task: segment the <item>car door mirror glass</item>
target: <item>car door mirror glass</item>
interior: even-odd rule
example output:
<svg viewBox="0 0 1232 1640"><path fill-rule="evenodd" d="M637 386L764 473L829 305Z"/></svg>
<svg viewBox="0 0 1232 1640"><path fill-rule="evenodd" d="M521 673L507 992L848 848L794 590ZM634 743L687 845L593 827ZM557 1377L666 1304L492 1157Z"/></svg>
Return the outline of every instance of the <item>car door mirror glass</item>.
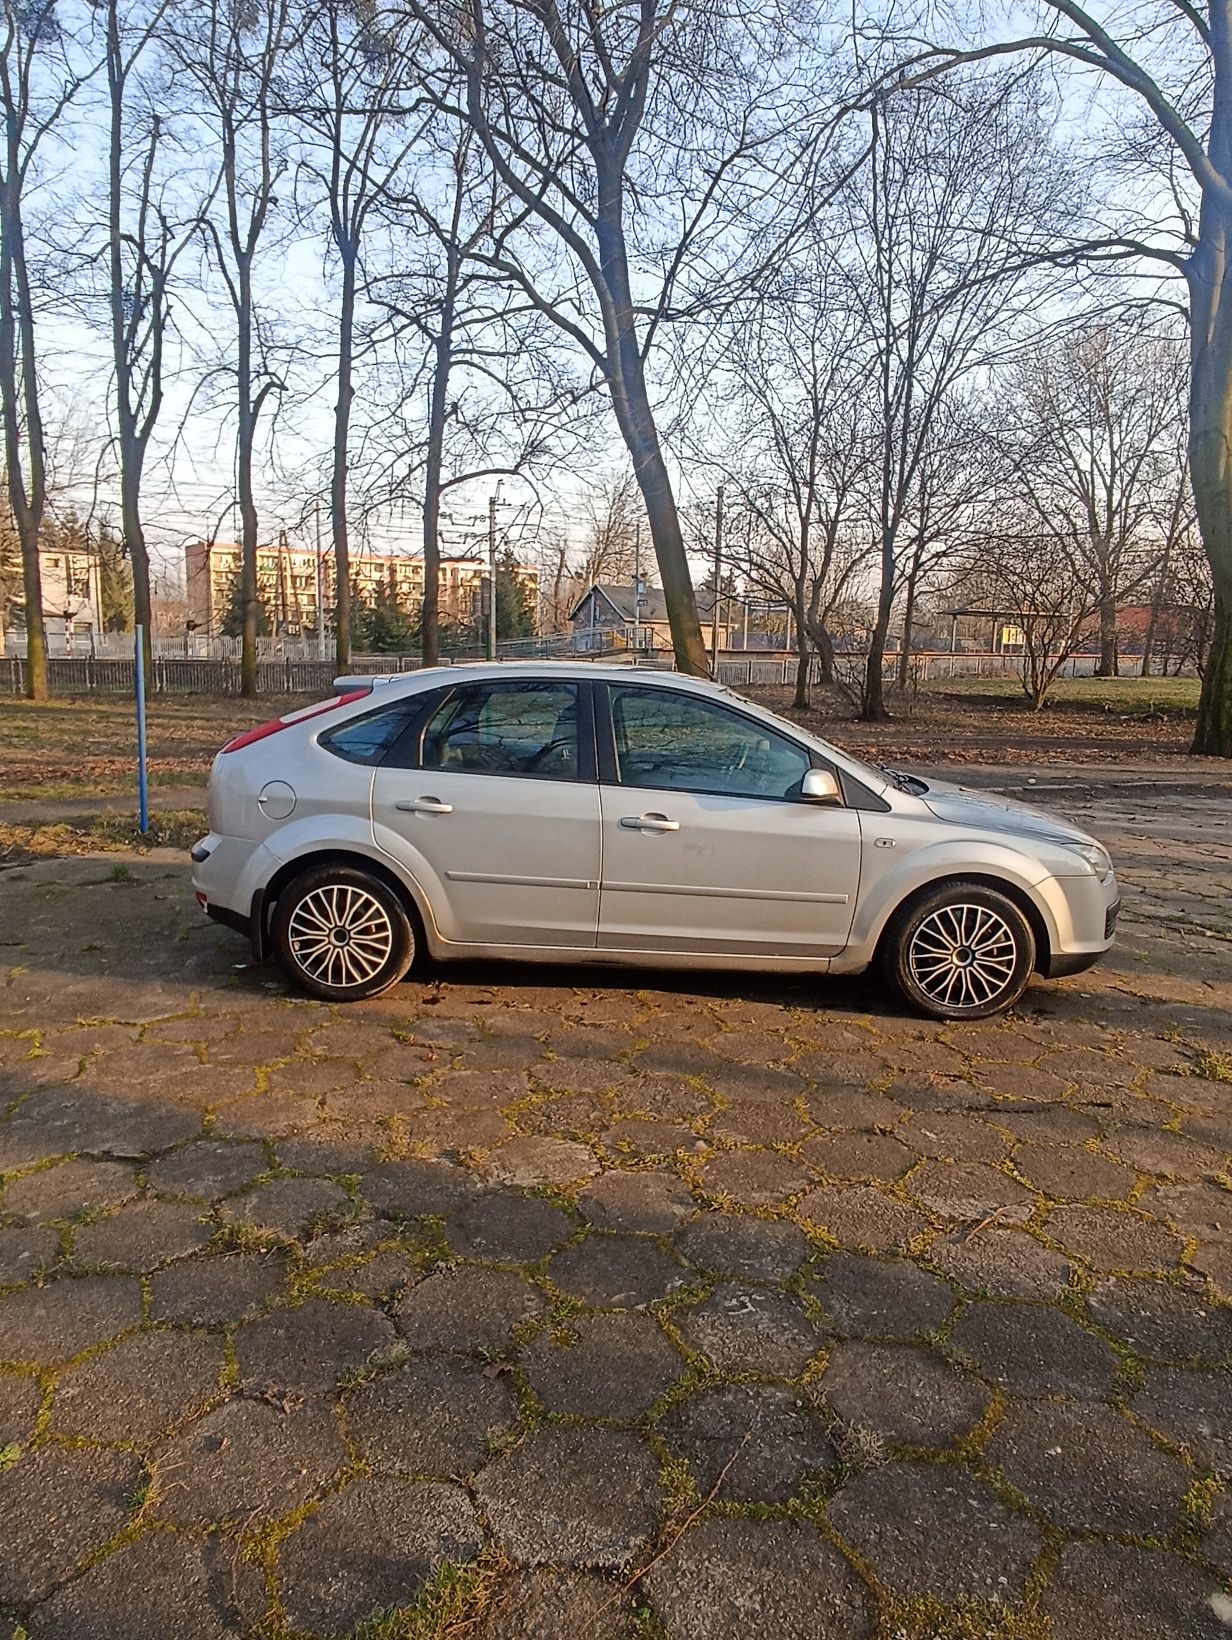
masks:
<svg viewBox="0 0 1232 1640"><path fill-rule="evenodd" d="M803 800L814 803L831 804L839 804L843 801L838 778L829 769L811 768L804 775L801 788L801 796Z"/></svg>

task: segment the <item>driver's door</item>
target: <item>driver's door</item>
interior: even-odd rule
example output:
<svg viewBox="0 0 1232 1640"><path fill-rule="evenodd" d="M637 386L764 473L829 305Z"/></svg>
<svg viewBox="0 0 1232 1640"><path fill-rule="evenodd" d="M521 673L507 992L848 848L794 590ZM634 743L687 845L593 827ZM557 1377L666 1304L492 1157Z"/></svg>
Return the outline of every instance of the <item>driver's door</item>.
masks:
<svg viewBox="0 0 1232 1640"><path fill-rule="evenodd" d="M609 713L600 719L603 851L598 945L609 949L809 958L834 954L847 943L859 884L861 841L859 814L854 810L804 801L799 788L814 759L808 749L753 717L701 697L653 685L611 684L604 691Z"/></svg>

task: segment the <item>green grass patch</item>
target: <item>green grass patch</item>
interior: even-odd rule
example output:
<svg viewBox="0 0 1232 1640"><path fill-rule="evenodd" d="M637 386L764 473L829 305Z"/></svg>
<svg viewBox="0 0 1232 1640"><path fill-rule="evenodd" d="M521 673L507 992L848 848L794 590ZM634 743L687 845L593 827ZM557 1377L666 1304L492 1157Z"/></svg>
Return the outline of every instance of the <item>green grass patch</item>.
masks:
<svg viewBox="0 0 1232 1640"><path fill-rule="evenodd" d="M1150 716L1159 713L1195 713L1198 702L1201 682L1196 678L1123 677L1110 679L1081 677L1057 679L1049 695L1054 707L1138 716ZM930 697L952 695L970 701L973 697L999 701L1025 700L1020 679L1015 675L1001 677L963 677L934 679L922 686Z"/></svg>

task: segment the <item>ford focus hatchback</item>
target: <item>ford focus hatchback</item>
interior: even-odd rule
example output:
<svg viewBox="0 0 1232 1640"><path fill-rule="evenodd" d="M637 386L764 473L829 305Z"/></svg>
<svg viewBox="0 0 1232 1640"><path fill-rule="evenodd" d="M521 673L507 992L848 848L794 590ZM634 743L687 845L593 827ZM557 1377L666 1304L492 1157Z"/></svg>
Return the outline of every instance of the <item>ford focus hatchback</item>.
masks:
<svg viewBox="0 0 1232 1640"><path fill-rule="evenodd" d="M191 851L197 897L210 917L246 933L258 958L273 954L298 988L331 1002L372 997L398 982L418 959L482 958L852 974L875 966L910 1006L940 1019L975 1019L1010 1007L1036 971L1053 978L1086 969L1111 945L1119 903L1109 854L1091 837L1043 811L864 764L721 686L638 668L546 663L431 669L390 678L339 678L335 697L235 737L216 756L209 783L209 832Z"/></svg>

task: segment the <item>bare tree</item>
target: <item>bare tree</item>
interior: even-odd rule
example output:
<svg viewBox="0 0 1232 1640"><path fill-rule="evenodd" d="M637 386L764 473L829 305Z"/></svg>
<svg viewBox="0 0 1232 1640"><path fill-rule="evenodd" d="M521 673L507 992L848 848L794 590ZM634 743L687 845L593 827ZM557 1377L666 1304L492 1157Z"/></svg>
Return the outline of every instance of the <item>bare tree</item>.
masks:
<svg viewBox="0 0 1232 1640"><path fill-rule="evenodd" d="M1119 220L1110 229L1076 239L1057 234L1057 256L1147 258L1180 273L1186 282L1190 318L1189 463L1199 523L1215 589L1212 643L1203 677L1193 751L1232 757L1232 422L1232 272L1227 250L1232 237L1232 0L1213 0L1204 8L1187 0L1149 0L1141 8L1108 3L1088 7L1071 0L1035 0L1040 27L1019 33L1020 15L1011 9L1008 35L973 45L934 39L921 43L915 29L887 83L912 87L967 63L1013 54L1091 72L1141 116L1114 133L1127 167L1154 175L1146 210L1129 190ZM1161 220L1160 202L1167 199L1175 206L1170 221ZM1109 170L1103 132L1097 158Z"/></svg>
<svg viewBox="0 0 1232 1640"><path fill-rule="evenodd" d="M39 151L81 86L81 74L71 63L55 0L4 0L0 24L0 109L5 127L0 162L0 417L3 427L6 491L20 552L27 647L26 695L37 701L48 695L47 649L39 555L39 537L47 501L46 449L36 341L35 293L27 230L28 195L36 179L35 167Z"/></svg>
<svg viewBox="0 0 1232 1640"><path fill-rule="evenodd" d="M933 535L922 514L949 410L980 369L996 356L1020 315L1026 278L1017 246L1057 205L1047 162L1047 135L1034 102L1004 78L952 78L938 97L933 86L902 94L870 114L872 143L868 166L848 192L850 296L875 363L870 409L878 445L869 521L880 563L877 611L869 642L863 716L885 718L884 657L894 604L904 580L904 563Z"/></svg>
<svg viewBox="0 0 1232 1640"><path fill-rule="evenodd" d="M640 570L638 544L641 537L649 546L649 531L642 537L644 515L639 491L633 474L628 469L602 476L585 490L580 507L584 529L582 552L577 574L584 588L599 582L622 582L631 586L635 571Z"/></svg>
<svg viewBox="0 0 1232 1640"><path fill-rule="evenodd" d="M758 110L780 116L783 98L752 94L747 65L773 55L763 31L761 58L718 8L682 8L663 0L600 10L580 0L471 0L463 7L416 0L445 61L443 105L451 105L454 77L462 79L461 111L480 142L503 187L550 236L565 266L543 267L542 234L504 241L493 259L521 281L527 296L573 341L605 385L645 503L680 669L702 676L708 671L677 504L661 441L646 367L655 332L669 310L689 305L684 289L692 251L708 227L723 238L729 262L740 224L728 217L715 229L716 209L731 176L757 156L763 188L768 174ZM654 225L661 232L650 259L636 267L637 229ZM657 267L658 298L646 302L642 289ZM592 304L600 335L587 323Z"/></svg>
<svg viewBox="0 0 1232 1640"><path fill-rule="evenodd" d="M255 282L258 256L278 203L278 187L288 163L277 118L282 99L279 80L293 35L290 0L254 0L242 7L225 0L210 0L201 13L179 16L175 45L181 68L192 77L203 95L205 122L218 146L221 179L218 191L219 208L203 218L203 230L234 324L235 352L222 368L234 381L236 484L241 524L240 601L242 614L241 688L245 697L257 694L257 640L259 597L257 573L258 519L254 481L254 457L259 419L268 398L283 386L273 358L268 322L259 306Z"/></svg>
<svg viewBox="0 0 1232 1640"><path fill-rule="evenodd" d="M417 127L411 126L417 41L415 27L396 14L352 5L349 0L315 0L303 23L287 93L304 141L297 171L328 214L330 244L338 266L340 282L334 314L337 386L330 468L330 524L335 570L335 663L340 673L348 669L351 645L350 525L348 486L357 338L357 305L362 294L365 239L372 215L387 202L416 139Z"/></svg>
<svg viewBox="0 0 1232 1640"><path fill-rule="evenodd" d="M1184 421L1182 343L1144 320L1123 315L1067 332L1032 351L1015 370L1010 388L1011 419L1015 424L1017 486L1038 519L1038 529L1074 558L1076 569L1091 586L1099 614L1099 676L1115 676L1118 669L1118 603L1137 595L1151 578L1161 553L1160 519L1178 493L1177 433Z"/></svg>

